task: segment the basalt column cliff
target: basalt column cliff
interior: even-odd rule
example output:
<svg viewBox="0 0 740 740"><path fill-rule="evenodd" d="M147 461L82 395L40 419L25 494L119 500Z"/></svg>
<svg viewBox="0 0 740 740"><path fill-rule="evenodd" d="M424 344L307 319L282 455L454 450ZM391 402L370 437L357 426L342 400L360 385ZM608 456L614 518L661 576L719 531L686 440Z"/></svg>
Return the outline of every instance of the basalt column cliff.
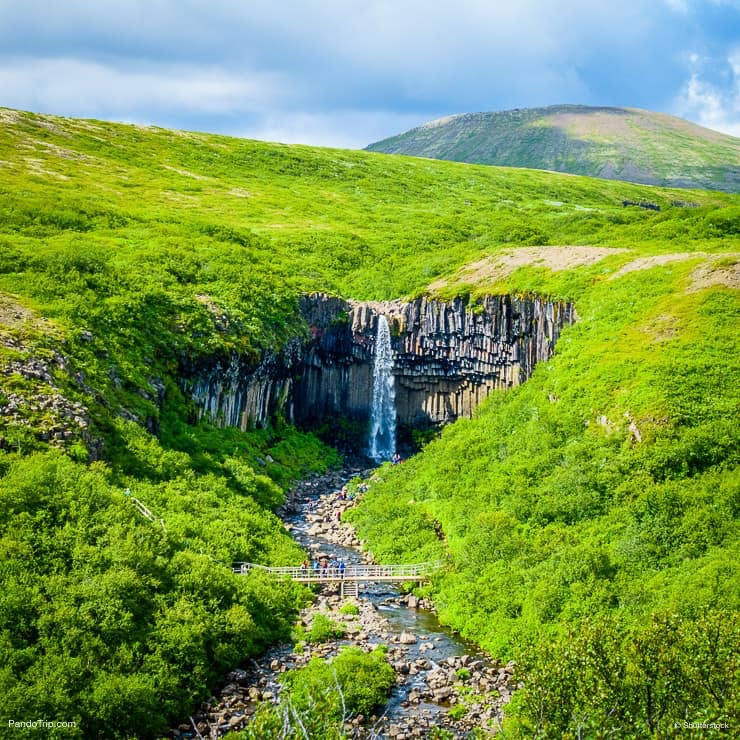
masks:
<svg viewBox="0 0 740 740"><path fill-rule="evenodd" d="M213 367L186 382L202 412L220 424L243 427L265 424L271 415L279 411L289 420L309 428L331 417L344 416L358 420L369 420L371 410L375 348L378 317L384 315L390 326L398 424L415 427L452 421L461 416L470 416L479 403L495 389L515 387L529 377L536 363L551 356L562 327L575 321L573 305L534 297L491 296L472 304L461 298L448 302L422 298L409 302L356 302L315 294L302 298L301 311L309 327L309 338L293 342L279 355L266 355L256 367L249 367L236 356L228 367Z"/></svg>

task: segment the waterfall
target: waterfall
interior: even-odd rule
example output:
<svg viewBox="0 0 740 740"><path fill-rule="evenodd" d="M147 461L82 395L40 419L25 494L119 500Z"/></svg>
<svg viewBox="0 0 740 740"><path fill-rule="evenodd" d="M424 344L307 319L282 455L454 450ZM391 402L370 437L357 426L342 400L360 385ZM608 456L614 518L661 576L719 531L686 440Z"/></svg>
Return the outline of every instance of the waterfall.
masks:
<svg viewBox="0 0 740 740"><path fill-rule="evenodd" d="M373 387L371 425L368 454L376 461L389 460L395 455L396 417L394 378L390 331L387 319L382 315L378 317L373 374Z"/></svg>

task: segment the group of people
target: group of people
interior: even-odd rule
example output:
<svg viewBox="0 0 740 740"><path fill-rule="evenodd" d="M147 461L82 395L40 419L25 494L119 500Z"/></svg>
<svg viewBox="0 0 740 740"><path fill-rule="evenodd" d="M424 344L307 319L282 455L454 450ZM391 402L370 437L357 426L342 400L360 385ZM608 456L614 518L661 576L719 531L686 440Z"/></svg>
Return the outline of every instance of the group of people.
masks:
<svg viewBox="0 0 740 740"><path fill-rule="evenodd" d="M316 577L338 577L343 578L347 567L344 561L334 556L322 556L312 561L304 560L300 565L303 576L312 575ZM353 501L357 495L345 485L340 490L335 492L336 497L334 510L324 511L323 516L324 521L328 523L335 519L340 523L344 508L337 506L340 502ZM319 500L310 500L307 505L307 509L310 513L319 509ZM358 492L363 492L367 490L367 484L361 484L358 488Z"/></svg>
<svg viewBox="0 0 740 740"><path fill-rule="evenodd" d="M308 575L309 567L315 576L321 577L338 576L343 578L346 570L346 565L344 561L333 557L330 558L322 557L312 562L304 560L301 565L302 576Z"/></svg>
<svg viewBox="0 0 740 740"><path fill-rule="evenodd" d="M355 496L354 492L348 492L347 486L343 486L341 490L337 493L337 497L339 501L345 501L349 500L350 501L354 500Z"/></svg>

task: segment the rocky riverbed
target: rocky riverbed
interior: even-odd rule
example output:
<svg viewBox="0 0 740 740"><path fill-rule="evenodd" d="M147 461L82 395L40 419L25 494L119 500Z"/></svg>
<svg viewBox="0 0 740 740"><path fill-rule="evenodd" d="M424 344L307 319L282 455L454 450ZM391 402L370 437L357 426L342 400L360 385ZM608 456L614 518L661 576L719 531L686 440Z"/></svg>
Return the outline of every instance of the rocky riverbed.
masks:
<svg viewBox="0 0 740 740"><path fill-rule="evenodd" d="M299 619L307 629L319 613L344 626L345 637L328 643L306 646L302 652L294 652L291 646L277 647L227 676L228 683L188 721L173 731L173 737L217 738L246 726L261 701L277 701L280 692L279 675L285 671L305 665L313 657L332 658L343 646L354 645L368 652L379 644L388 645L388 659L396 674L396 686L384 711L375 716L353 718L345 729L351 738L393 738L397 740L429 736L433 728L443 728L457 738L467 737L475 727L494 733L500 725L503 705L508 702L514 689L513 664L499 665L440 626L429 603L411 594L403 595L387 584L366 587L357 597L341 598L336 585L326 584L313 603L301 612ZM356 534L342 519L342 513L356 502L341 497L341 489L352 475L370 476L372 472L352 469L304 480L291 493L280 514L297 541L313 555L330 554L351 563L363 560ZM349 601L357 605L357 614L342 614L340 608Z"/></svg>

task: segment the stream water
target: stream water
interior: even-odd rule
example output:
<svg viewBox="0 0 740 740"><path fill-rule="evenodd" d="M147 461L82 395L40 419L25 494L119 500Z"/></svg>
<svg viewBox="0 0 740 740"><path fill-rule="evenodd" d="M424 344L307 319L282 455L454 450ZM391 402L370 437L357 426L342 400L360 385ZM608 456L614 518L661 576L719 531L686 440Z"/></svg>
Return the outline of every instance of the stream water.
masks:
<svg viewBox="0 0 740 740"><path fill-rule="evenodd" d="M474 650L440 624L437 618L431 611L408 607L400 601L400 592L398 586L386 583L363 585L359 598L367 599L387 621L387 632L393 637L399 638L404 633L414 635L420 641L407 646L408 662L424 658L433 666L452 656L470 654ZM344 560L347 564L363 562L361 553L356 549L339 545L325 538L309 534L310 527L306 516L312 499L303 502L299 511L287 519L294 537L308 552L323 552ZM412 690L423 680L423 673L418 673L416 681L412 680L395 686L384 714L391 723L407 718L411 710L416 714L424 710L429 717L445 710L438 705L426 704L414 705L413 709L403 706ZM369 643L379 644L384 641L377 635L370 635ZM420 651L421 644L425 648Z"/></svg>
<svg viewBox="0 0 740 740"><path fill-rule="evenodd" d="M407 665L410 670L397 684L385 708L383 728L373 733L373 737L404 737L407 730L419 727L428 729L443 726L457 737L467 737L470 722L456 723L449 719L450 702L449 697L440 701L429 701L429 676L444 674L449 685L450 673L455 674L454 666L469 666L479 674L498 674L499 668L476 646L464 640L440 623L434 612L421 606L408 606L407 599L395 584L363 584L359 595L360 601L367 601L385 624L380 634L369 633L368 641L371 645L385 643L391 646L390 655L393 666L404 671ZM363 556L358 548L338 543L336 534L341 530L333 513L344 506L338 491L355 471L345 471L343 479L329 475L326 481L316 481L312 493L300 488L295 491L292 503L283 518L292 535L303 548L313 555L324 554L344 560L347 564L364 562Z"/></svg>
<svg viewBox="0 0 740 740"><path fill-rule="evenodd" d="M227 678L229 683L189 721L204 738L218 738L247 724L259 701L273 701L280 691L278 679L282 672L305 664L312 654L331 659L344 645L355 645L367 650L380 643L388 646L387 656L396 673L397 681L387 704L377 716L354 720L347 735L353 738L391 738L401 740L429 736L434 728L443 728L456 738L469 737L474 728L493 729L499 725L502 706L513 691L511 666L498 666L473 645L466 642L440 624L435 614L416 599L402 594L393 584L369 584L363 586L357 599L360 613L357 617L344 616L338 611L345 601L327 583L315 603L301 614L304 624L309 624L315 613L324 612L337 621L346 620L348 636L336 642L312 647L311 652L294 654L291 646L276 647L244 668L233 671ZM341 499L339 491L349 478L361 471L346 470L302 481L293 491L281 514L286 527L301 546L314 557L322 554L344 560L347 564L364 562L353 532L336 516L352 504ZM174 737L193 737L184 722Z"/></svg>

